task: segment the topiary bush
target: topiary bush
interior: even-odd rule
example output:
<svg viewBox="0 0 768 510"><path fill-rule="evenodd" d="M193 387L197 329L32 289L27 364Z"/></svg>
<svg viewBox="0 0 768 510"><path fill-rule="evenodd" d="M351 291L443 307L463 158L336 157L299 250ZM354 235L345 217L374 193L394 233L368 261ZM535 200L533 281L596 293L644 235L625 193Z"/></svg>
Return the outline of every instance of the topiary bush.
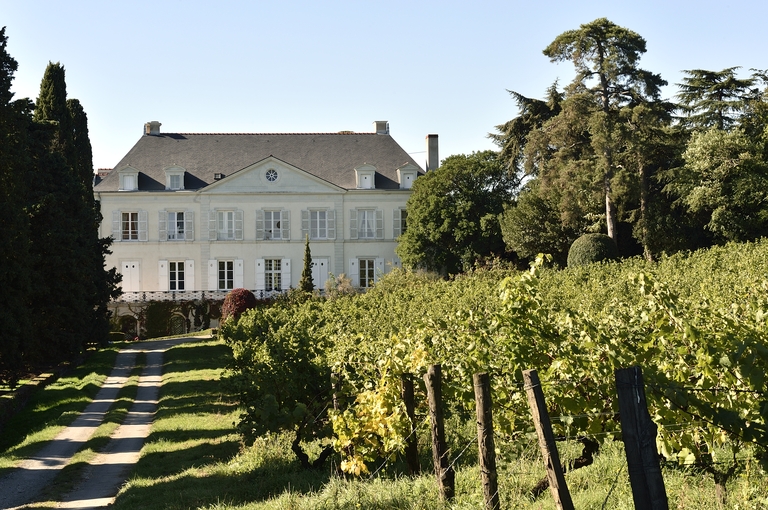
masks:
<svg viewBox="0 0 768 510"><path fill-rule="evenodd" d="M596 233L582 235L574 241L569 250L567 260L567 266L572 267L581 266L600 261L617 259L619 255L617 246L613 239L604 234Z"/></svg>
<svg viewBox="0 0 768 510"><path fill-rule="evenodd" d="M221 317L222 323L230 317L234 317L235 321L239 320L240 315L247 310L255 308L258 303L256 297L250 290L242 288L237 288L228 293L223 302L221 310Z"/></svg>

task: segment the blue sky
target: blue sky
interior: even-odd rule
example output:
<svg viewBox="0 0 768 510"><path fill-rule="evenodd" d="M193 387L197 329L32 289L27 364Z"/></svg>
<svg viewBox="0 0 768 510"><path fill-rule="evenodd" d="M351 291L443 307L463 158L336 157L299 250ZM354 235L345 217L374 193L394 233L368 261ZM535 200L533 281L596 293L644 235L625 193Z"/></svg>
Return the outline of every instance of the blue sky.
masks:
<svg viewBox="0 0 768 510"><path fill-rule="evenodd" d="M393 137L420 163L424 162L425 135L439 134L440 157L493 148L486 134L518 112L506 89L539 98L554 80L566 84L573 76L569 64L552 64L541 52L558 34L603 16L640 34L649 44L640 66L659 74L670 83L664 95L671 99L684 69L720 70L727 67L767 68L765 29L767 2L735 0L728 2L676 0L555 2L551 1L390 1L386 2L316 1L178 1L0 0L0 26L7 26L8 51L19 63L12 89L17 97L36 98L47 62L61 62L66 70L68 97L79 99L87 112L96 168L112 168L140 137L145 121L158 120L165 132L301 132L372 131L374 120L389 120Z"/></svg>

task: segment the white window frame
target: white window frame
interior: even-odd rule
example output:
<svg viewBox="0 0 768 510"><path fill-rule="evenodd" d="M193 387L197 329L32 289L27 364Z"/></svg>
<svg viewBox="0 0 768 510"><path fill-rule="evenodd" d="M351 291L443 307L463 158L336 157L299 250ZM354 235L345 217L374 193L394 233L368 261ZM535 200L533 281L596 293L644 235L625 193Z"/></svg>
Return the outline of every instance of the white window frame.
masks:
<svg viewBox="0 0 768 510"><path fill-rule="evenodd" d="M159 212L159 239L162 241L189 241L194 240L194 211L165 210Z"/></svg>
<svg viewBox="0 0 768 510"><path fill-rule="evenodd" d="M384 231L383 210L379 209L366 208L350 209L350 239L375 240L384 238Z"/></svg>
<svg viewBox="0 0 768 510"><path fill-rule="evenodd" d="M258 258L255 262L255 289L262 292L283 291L288 289L292 286L291 265L291 259L280 257L271 257L269 258ZM279 272L279 289L275 285L276 277L276 272ZM279 261L279 270L275 268L274 261Z"/></svg>
<svg viewBox="0 0 768 510"><path fill-rule="evenodd" d="M180 261L174 260L168 262L168 290L181 292L187 290L185 287L185 276L186 262L183 260Z"/></svg>
<svg viewBox="0 0 768 510"><path fill-rule="evenodd" d="M385 264L384 258L376 257L361 256L361 257L349 259L349 268L348 275L352 281L352 285L357 288L366 289L371 287L384 274ZM371 276L371 263L373 268L373 273Z"/></svg>
<svg viewBox="0 0 768 510"><path fill-rule="evenodd" d="M280 209L261 209L256 211L256 240L281 241L287 241L291 239L290 230L290 210Z"/></svg>
<svg viewBox="0 0 768 510"><path fill-rule="evenodd" d="M217 209L209 211L209 241L243 241L243 214L242 210L232 209ZM220 218L226 220L230 213L233 220L233 228L231 232L228 227L221 230L219 229L220 223ZM227 223L225 220L223 223Z"/></svg>
<svg viewBox="0 0 768 510"><path fill-rule="evenodd" d="M138 242L147 241L148 213L143 210L114 210L112 220L112 237L115 242ZM130 233L134 230L135 225L135 237ZM125 229L126 223L128 224L128 230ZM130 218L135 214L135 219ZM128 214L127 218L123 216Z"/></svg>
<svg viewBox="0 0 768 510"><path fill-rule="evenodd" d="M405 233L407 229L407 208L397 208L393 210L393 238L396 239L401 235Z"/></svg>
<svg viewBox="0 0 768 510"><path fill-rule="evenodd" d="M235 288L234 284L235 280L235 262L233 259L217 260L217 290L231 290Z"/></svg>
<svg viewBox="0 0 768 510"><path fill-rule="evenodd" d="M165 169L166 177L166 190L184 190L184 182L185 170L178 168ZM173 180L177 180L176 184Z"/></svg>
<svg viewBox="0 0 768 510"><path fill-rule="evenodd" d="M138 171L123 171L119 173L119 191L134 191L138 190Z"/></svg>
<svg viewBox="0 0 768 510"><path fill-rule="evenodd" d="M309 240L332 240L336 238L335 213L334 209L323 208L321 209L310 209L302 210L302 240L309 236ZM323 236L323 229L325 235Z"/></svg>
<svg viewBox="0 0 768 510"><path fill-rule="evenodd" d="M228 266L231 265L232 275L232 288L243 288L243 260L235 258L224 258L208 260L208 291L228 291L233 289L228 288L229 276L226 272L230 270ZM220 285L220 269L225 272L223 281L224 285Z"/></svg>

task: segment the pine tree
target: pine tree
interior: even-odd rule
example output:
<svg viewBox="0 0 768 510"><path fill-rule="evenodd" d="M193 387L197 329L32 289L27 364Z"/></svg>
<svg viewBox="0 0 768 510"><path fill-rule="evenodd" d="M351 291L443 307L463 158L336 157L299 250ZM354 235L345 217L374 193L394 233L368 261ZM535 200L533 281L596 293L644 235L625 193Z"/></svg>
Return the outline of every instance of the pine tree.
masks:
<svg viewBox="0 0 768 510"><path fill-rule="evenodd" d="M87 116L78 99L67 99L67 108L71 118L72 136L72 152L73 160L69 162L75 171L80 177L85 185L90 187L93 182L94 171L93 166L92 148L89 137L87 120Z"/></svg>

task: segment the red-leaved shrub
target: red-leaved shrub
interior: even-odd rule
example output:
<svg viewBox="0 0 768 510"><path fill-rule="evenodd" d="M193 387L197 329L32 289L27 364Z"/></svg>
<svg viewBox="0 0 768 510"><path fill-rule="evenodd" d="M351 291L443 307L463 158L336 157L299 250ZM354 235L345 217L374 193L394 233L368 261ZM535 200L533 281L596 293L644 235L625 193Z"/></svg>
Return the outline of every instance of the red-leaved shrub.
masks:
<svg viewBox="0 0 768 510"><path fill-rule="evenodd" d="M237 288L229 292L225 298L221 309L222 322L231 316L237 321L242 313L257 306L257 300L255 296L250 290L242 288Z"/></svg>

